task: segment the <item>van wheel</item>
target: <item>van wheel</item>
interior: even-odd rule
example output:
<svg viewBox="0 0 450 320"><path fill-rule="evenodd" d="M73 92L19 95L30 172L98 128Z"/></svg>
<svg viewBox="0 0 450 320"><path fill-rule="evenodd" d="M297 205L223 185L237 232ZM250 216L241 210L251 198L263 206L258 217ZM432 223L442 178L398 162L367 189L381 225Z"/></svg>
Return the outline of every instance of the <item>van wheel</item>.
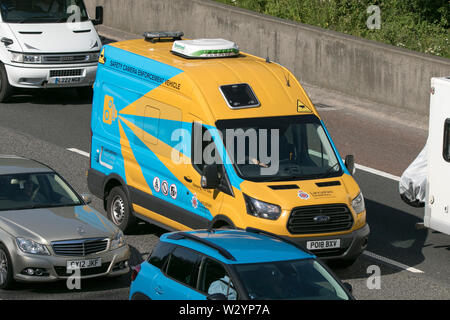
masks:
<svg viewBox="0 0 450 320"><path fill-rule="evenodd" d="M13 274L13 270L11 260L8 252L6 248L1 244L0 245L0 289L11 289L14 283Z"/></svg>
<svg viewBox="0 0 450 320"><path fill-rule="evenodd" d="M109 219L118 227L125 233L132 229L136 224L136 219L132 213L130 204L126 195L122 187L119 186L112 189L107 198L107 214Z"/></svg>
<svg viewBox="0 0 450 320"><path fill-rule="evenodd" d="M0 103L2 103L7 102L8 98L12 95L13 91L13 87L10 84L7 75L6 69L4 65L5 64L0 63Z"/></svg>

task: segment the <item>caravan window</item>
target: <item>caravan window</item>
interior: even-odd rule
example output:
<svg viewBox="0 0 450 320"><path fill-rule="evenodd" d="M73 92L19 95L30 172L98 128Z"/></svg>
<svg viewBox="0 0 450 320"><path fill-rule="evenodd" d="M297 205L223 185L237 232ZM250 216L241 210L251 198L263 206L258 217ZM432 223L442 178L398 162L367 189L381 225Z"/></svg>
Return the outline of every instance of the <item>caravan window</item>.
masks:
<svg viewBox="0 0 450 320"><path fill-rule="evenodd" d="M443 155L444 159L448 162L450 162L450 119L446 119L444 127L444 136Z"/></svg>

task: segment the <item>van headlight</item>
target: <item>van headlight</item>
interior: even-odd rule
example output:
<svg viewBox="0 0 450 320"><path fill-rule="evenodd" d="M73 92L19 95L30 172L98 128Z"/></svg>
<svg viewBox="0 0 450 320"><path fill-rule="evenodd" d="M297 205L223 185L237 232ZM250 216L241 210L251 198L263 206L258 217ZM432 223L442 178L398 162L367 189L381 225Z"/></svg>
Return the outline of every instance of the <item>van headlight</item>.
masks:
<svg viewBox="0 0 450 320"><path fill-rule="evenodd" d="M21 251L28 254L43 255L50 255L50 253L45 245L41 244L29 239L21 238L16 238L16 242L18 246Z"/></svg>
<svg viewBox="0 0 450 320"><path fill-rule="evenodd" d="M111 244L110 249L112 250L117 249L125 245L125 241L123 232L120 229L119 231L115 233L115 234L111 240Z"/></svg>
<svg viewBox="0 0 450 320"><path fill-rule="evenodd" d="M362 213L365 209L365 203L364 198L362 193L358 193L360 194L352 201L352 207L357 214L358 214Z"/></svg>
<svg viewBox="0 0 450 320"><path fill-rule="evenodd" d="M34 64L38 64L42 63L42 56L40 55L26 54L14 52L11 52L11 60L12 62L23 63Z"/></svg>
<svg viewBox="0 0 450 320"><path fill-rule="evenodd" d="M94 53L92 53L88 55L88 61L91 62L98 62L100 55L100 53L98 52Z"/></svg>
<svg viewBox="0 0 450 320"><path fill-rule="evenodd" d="M276 220L280 217L281 213L281 207L277 205L264 202L250 197L244 194L245 201L246 203L247 213L253 216L266 219L272 220Z"/></svg>

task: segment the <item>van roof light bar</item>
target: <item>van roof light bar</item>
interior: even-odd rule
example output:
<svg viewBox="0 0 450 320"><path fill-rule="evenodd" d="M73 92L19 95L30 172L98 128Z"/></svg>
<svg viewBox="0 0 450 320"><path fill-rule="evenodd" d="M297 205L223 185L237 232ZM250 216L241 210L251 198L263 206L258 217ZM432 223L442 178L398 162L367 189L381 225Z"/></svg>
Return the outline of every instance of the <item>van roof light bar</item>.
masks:
<svg viewBox="0 0 450 320"><path fill-rule="evenodd" d="M183 40L175 41L172 48L172 53L179 56L190 59L220 58L231 57L235 57L239 56L240 51L236 43L227 40L221 39L197 39L195 40Z"/></svg>
<svg viewBox="0 0 450 320"><path fill-rule="evenodd" d="M184 33L180 31L156 31L152 32L145 32L144 35L145 40L150 42L155 43L162 40L162 39L175 41L176 40L181 40L184 35Z"/></svg>
<svg viewBox="0 0 450 320"><path fill-rule="evenodd" d="M168 236L168 239L175 240L188 239L205 245L216 250L223 256L227 259L229 260L236 261L235 257L228 251L225 249L205 239L201 238L189 233L183 232L178 232Z"/></svg>

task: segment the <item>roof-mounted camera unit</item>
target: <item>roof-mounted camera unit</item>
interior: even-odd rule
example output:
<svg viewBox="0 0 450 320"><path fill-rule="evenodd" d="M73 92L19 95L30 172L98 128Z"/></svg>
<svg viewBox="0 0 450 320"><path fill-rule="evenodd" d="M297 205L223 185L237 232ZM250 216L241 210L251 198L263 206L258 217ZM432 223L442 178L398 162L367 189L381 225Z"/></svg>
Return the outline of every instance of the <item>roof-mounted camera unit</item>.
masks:
<svg viewBox="0 0 450 320"><path fill-rule="evenodd" d="M198 39L194 40L185 40L175 41L172 48L171 52L176 55L189 59L214 58L235 57L239 56L239 49L236 43L227 40L221 39Z"/></svg>

